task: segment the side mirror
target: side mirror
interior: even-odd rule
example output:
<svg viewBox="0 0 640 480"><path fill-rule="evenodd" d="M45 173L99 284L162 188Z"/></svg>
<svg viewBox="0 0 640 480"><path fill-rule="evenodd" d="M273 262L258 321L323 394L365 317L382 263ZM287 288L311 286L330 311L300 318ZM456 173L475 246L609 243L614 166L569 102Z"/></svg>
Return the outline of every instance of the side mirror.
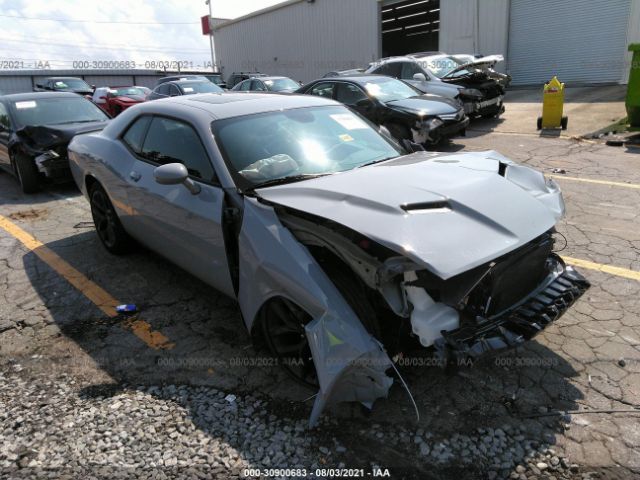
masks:
<svg viewBox="0 0 640 480"><path fill-rule="evenodd" d="M154 178L157 183L163 185L174 185L183 184L191 193L193 195L200 193L201 189L199 185L192 181L188 176L188 172L185 166L180 163L172 163L168 164L162 165L154 169Z"/></svg>
<svg viewBox="0 0 640 480"><path fill-rule="evenodd" d="M422 73L417 73L413 75L413 80L418 81L425 81L427 80L426 76Z"/></svg>
<svg viewBox="0 0 640 480"><path fill-rule="evenodd" d="M96 89L96 85L90 85L91 89L95 90Z"/></svg>

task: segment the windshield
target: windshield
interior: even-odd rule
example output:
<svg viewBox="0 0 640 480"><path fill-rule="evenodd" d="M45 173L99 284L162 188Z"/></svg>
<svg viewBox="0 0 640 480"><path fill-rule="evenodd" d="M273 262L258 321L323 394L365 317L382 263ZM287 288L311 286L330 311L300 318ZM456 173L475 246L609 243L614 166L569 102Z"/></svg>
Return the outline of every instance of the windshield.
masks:
<svg viewBox="0 0 640 480"><path fill-rule="evenodd" d="M279 92L277 91L291 90L295 90L301 87L299 84L293 80L289 78L283 78L281 79L269 80L265 80L264 82L269 90Z"/></svg>
<svg viewBox="0 0 640 480"><path fill-rule="evenodd" d="M303 108L257 114L216 121L212 125L212 130L230 171L240 188L251 188L270 181L303 175L319 175L347 171L370 163L400 156L401 151L384 138L364 120L345 107L339 106Z"/></svg>
<svg viewBox="0 0 640 480"><path fill-rule="evenodd" d="M426 63L426 67L435 75L439 78L443 78L450 74L453 70L466 63L467 63L450 56L439 56L437 57L430 57L425 59Z"/></svg>
<svg viewBox="0 0 640 480"><path fill-rule="evenodd" d="M123 88L118 88L110 89L110 93L115 96L146 96L142 89L135 87L125 87Z"/></svg>
<svg viewBox="0 0 640 480"><path fill-rule="evenodd" d="M403 82L402 81L390 78L382 78L378 79L366 81L365 88L368 94L376 98L382 102L387 102L414 97L421 94L420 92Z"/></svg>
<svg viewBox="0 0 640 480"><path fill-rule="evenodd" d="M180 85L184 95L187 95L201 93L218 93L223 91L220 87L208 81L204 82L197 82L187 83Z"/></svg>
<svg viewBox="0 0 640 480"><path fill-rule="evenodd" d="M55 90L84 90L88 91L92 90L90 86L87 83L80 79L68 78L70 79L63 79L55 80L53 85Z"/></svg>
<svg viewBox="0 0 640 480"><path fill-rule="evenodd" d="M41 98L33 100L18 101L13 102L13 106L17 123L21 126L52 125L81 122L106 121L109 117L98 107L91 102L79 96L59 98Z"/></svg>

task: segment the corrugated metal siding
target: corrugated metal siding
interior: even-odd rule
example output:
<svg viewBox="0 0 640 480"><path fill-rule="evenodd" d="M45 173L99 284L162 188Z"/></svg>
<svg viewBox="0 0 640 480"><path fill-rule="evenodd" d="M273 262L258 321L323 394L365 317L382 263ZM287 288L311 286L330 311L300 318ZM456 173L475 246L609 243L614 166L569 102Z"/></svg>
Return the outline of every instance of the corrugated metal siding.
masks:
<svg viewBox="0 0 640 480"><path fill-rule="evenodd" d="M30 76L0 76L0 94L8 94L28 92L33 90Z"/></svg>
<svg viewBox="0 0 640 480"><path fill-rule="evenodd" d="M441 0L440 35L440 50L453 54L460 54L464 53L488 55L497 54L507 55L507 51L509 20L509 0ZM497 70L504 70L507 66L503 63L497 65Z"/></svg>
<svg viewBox="0 0 640 480"><path fill-rule="evenodd" d="M631 11L628 24L627 45L633 43L640 43L640 0L632 0ZM625 55L625 62L622 73L621 83L627 84L628 82L632 57L632 53L627 51Z"/></svg>
<svg viewBox="0 0 640 480"><path fill-rule="evenodd" d="M214 31L217 58L222 67L225 78L235 71L258 71L270 74L288 76L296 80L309 81L317 78L332 70L361 67L378 58L379 41L378 2L371 0L317 0L313 3L301 2L223 26Z"/></svg>
<svg viewBox="0 0 640 480"><path fill-rule="evenodd" d="M476 37L476 0L441 0L440 10L440 33L439 42L441 51L453 54L458 54L467 53L471 54L477 52Z"/></svg>
<svg viewBox="0 0 640 480"><path fill-rule="evenodd" d="M512 0L511 9L509 56L509 71L513 78L513 84L539 84L547 81L555 74L563 82L597 83L619 82L624 62L631 0L576 0L570 1L544 0Z"/></svg>

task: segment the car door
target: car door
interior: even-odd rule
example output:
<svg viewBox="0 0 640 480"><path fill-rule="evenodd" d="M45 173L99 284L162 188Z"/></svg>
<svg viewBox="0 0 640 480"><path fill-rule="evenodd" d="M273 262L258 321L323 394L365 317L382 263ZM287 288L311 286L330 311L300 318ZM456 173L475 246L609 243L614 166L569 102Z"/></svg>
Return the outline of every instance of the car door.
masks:
<svg viewBox="0 0 640 480"><path fill-rule="evenodd" d="M353 110L359 113L373 122L378 124L377 112L374 102L361 87L355 84L344 82L336 82L334 90L334 99L339 102L345 104Z"/></svg>
<svg viewBox="0 0 640 480"><path fill-rule="evenodd" d="M10 169L10 161L8 151L8 145L12 130L11 122L9 116L7 107L0 101L0 167L7 169Z"/></svg>
<svg viewBox="0 0 640 480"><path fill-rule="evenodd" d="M210 285L229 295L234 295L227 259L222 228L222 220L224 193L219 185L211 162L200 138L193 126L183 120L153 115L139 153L133 155L132 169L128 176L128 203L135 213L128 229L141 242ZM161 185L154 180L154 168L166 163L181 163L186 166L191 178L201 189L199 193L194 195L183 185Z"/></svg>

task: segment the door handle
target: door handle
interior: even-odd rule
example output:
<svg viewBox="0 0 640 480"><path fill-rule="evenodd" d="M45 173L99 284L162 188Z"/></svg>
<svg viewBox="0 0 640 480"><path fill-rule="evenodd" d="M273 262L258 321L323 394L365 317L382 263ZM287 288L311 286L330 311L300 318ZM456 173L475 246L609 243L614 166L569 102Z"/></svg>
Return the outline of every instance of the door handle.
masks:
<svg viewBox="0 0 640 480"><path fill-rule="evenodd" d="M139 172L135 171L131 171L129 175L129 176L133 181L137 182L140 180L141 176L141 175Z"/></svg>

